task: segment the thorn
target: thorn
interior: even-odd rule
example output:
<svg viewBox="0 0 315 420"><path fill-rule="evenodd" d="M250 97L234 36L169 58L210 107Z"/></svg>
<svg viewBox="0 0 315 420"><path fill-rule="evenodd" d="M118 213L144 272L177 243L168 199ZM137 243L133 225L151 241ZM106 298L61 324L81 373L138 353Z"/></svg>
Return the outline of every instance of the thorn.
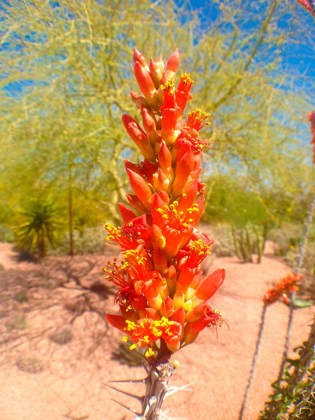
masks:
<svg viewBox="0 0 315 420"><path fill-rule="evenodd" d="M116 388L110 385L106 384L104 385L108 387L109 387L109 388L121 393L137 400L142 403L144 398L145 397L140 397L138 396L124 391Z"/></svg>
<svg viewBox="0 0 315 420"><path fill-rule="evenodd" d="M147 364L143 364L143 366L145 370L148 375L150 374L150 370L148 365Z"/></svg>
<svg viewBox="0 0 315 420"><path fill-rule="evenodd" d="M122 380L108 381L108 383L144 383L146 382L148 378L143 378L145 379L133 380ZM107 385L105 384L103 383L103 385Z"/></svg>
<svg viewBox="0 0 315 420"><path fill-rule="evenodd" d="M180 387L173 386L169 387L169 391L165 394L165 398L174 394L179 391L182 391L193 392L193 390L189 388L188 387L193 384L187 384Z"/></svg>
<svg viewBox="0 0 315 420"><path fill-rule="evenodd" d="M141 416L141 414L135 411L135 410L128 407L120 402L113 399L111 399L111 400L124 408L133 413L137 415L137 416ZM140 418L141 420L141 417Z"/></svg>

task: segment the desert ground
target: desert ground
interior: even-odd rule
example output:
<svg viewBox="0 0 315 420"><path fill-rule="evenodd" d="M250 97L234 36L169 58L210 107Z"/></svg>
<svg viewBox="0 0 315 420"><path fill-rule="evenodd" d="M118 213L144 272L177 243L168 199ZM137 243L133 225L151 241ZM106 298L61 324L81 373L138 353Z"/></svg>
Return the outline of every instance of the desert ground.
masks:
<svg viewBox="0 0 315 420"><path fill-rule="evenodd" d="M128 380L145 378L144 367L129 367L114 359L112 352L117 348L122 334L108 326L104 320L104 312L114 313L116 309L113 303L115 289L107 283L101 270L111 255L87 255L71 257L48 257L44 264L20 262L11 244L0 244L0 356L0 420L62 420L66 419L111 420L131 420L137 416L114 402L116 400L135 410L139 409L138 402L109 388L104 384L114 380ZM284 262L272 254L272 247L269 243L261 264L243 264L235 257L217 258L212 256L204 270L210 272L217 268L226 268L227 277L223 286L211 301L211 306L221 311L230 327L219 328L217 337L215 328L206 329L195 343L182 349L175 356L179 366L172 380L172 384L179 386L190 384L191 391L178 392L165 401L165 409L171 408L167 415L178 419L203 420L236 420L238 416L249 375L257 337L263 305L262 298L266 290L290 271ZM266 323L256 371L244 419L255 420L271 390L270 384L277 378L284 345L289 309L284 303L278 302L268 307ZM292 349L306 339L315 312L314 307L295 310L290 356L294 356ZM142 384L124 383L116 386L126 391L141 395L143 391Z"/></svg>

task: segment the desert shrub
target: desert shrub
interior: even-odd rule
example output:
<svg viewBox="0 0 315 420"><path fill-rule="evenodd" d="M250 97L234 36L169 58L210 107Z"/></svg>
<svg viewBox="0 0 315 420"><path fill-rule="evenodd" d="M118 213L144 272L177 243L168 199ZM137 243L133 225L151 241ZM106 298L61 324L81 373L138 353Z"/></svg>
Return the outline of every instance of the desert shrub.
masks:
<svg viewBox="0 0 315 420"><path fill-rule="evenodd" d="M81 232L77 230L73 231L74 248L75 254L80 254L100 252L104 250L106 247L104 242L106 235L104 228L101 226L95 227L86 228ZM50 251L50 254L64 255L69 253L69 232L67 232L62 239L56 248Z"/></svg>
<svg viewBox="0 0 315 420"><path fill-rule="evenodd" d="M50 279L46 280L48 281L44 283L44 287L47 289L54 289L60 286L60 282L58 280L50 278Z"/></svg>
<svg viewBox="0 0 315 420"><path fill-rule="evenodd" d="M43 366L42 361L35 353L31 352L25 352L20 358L17 363L18 368L23 371L34 374L37 373L41 372L43 370Z"/></svg>
<svg viewBox="0 0 315 420"><path fill-rule="evenodd" d="M304 253L302 263L302 268L307 271L311 273L314 273L315 269L315 242L310 242L305 245ZM291 247L285 257L286 260L289 265L293 268L297 266L299 255L300 250L298 246L294 246L296 247Z"/></svg>
<svg viewBox="0 0 315 420"><path fill-rule="evenodd" d="M215 241L212 247L212 251L216 256L221 257L235 256L235 248L233 243L233 239L230 226L228 225L221 224L216 226L212 226L207 229L210 237L215 239Z"/></svg>
<svg viewBox="0 0 315 420"><path fill-rule="evenodd" d="M126 343L122 342L120 342L117 349L112 352L112 356L111 358L120 362L121 364L131 366L141 366L143 362L144 358L145 349L138 348L137 350L130 351L129 348L131 346Z"/></svg>
<svg viewBox="0 0 315 420"><path fill-rule="evenodd" d="M56 328L56 329L50 336L50 338L54 343L58 344L63 345L67 344L72 341L73 335L72 331L71 326L66 325Z"/></svg>
<svg viewBox="0 0 315 420"><path fill-rule="evenodd" d="M9 319L7 323L8 328L13 329L20 330L24 330L28 328L29 326L29 324L25 315L18 315Z"/></svg>
<svg viewBox="0 0 315 420"><path fill-rule="evenodd" d="M314 392L315 374L315 325L313 322L309 337L301 346L294 349L298 357L286 360L284 374L281 381L272 383L273 391L265 405L265 410L259 415L259 420L267 420L271 419L282 420L288 420L299 419L310 420L314 418L315 396Z"/></svg>
<svg viewBox="0 0 315 420"><path fill-rule="evenodd" d="M10 243L14 242L14 235L12 231L12 229L7 226L3 225L0 225L0 242Z"/></svg>
<svg viewBox="0 0 315 420"><path fill-rule="evenodd" d="M286 256L291 249L293 249L299 245L301 241L303 233L303 225L285 223L281 228L274 229L268 234L269 239L276 243L275 250L275 254L282 256Z"/></svg>
<svg viewBox="0 0 315 420"><path fill-rule="evenodd" d="M15 227L15 231L18 242L22 250L28 251L31 255L35 255L40 260L45 257L47 250L48 243L52 245L54 244L56 231L60 227L60 223L57 217L59 213L53 200L43 197L33 198L23 204L23 206L20 212L22 223Z"/></svg>
<svg viewBox="0 0 315 420"><path fill-rule="evenodd" d="M20 303L27 302L28 300L28 298L26 292L23 290L19 290L21 291L16 292L14 296L14 300L15 300Z"/></svg>

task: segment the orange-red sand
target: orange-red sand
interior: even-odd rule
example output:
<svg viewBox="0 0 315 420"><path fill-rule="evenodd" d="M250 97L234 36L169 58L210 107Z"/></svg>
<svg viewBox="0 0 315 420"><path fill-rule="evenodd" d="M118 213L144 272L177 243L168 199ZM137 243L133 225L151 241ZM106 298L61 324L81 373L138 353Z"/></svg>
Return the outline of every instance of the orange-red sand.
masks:
<svg viewBox="0 0 315 420"><path fill-rule="evenodd" d="M64 300L79 293L59 288L51 290L37 288L28 292L29 302L20 304L12 303L10 312L0 317L0 333L3 333L0 343L0 420L60 420L72 418L94 420L128 420L137 417L113 402L112 397L133 408L139 408L137 402L103 386L109 380L144 378L143 368L128 368L111 359L111 349L116 347L120 334L112 329L106 330L105 324L96 314L86 313L73 322L74 339L64 347L50 341L48 330L69 321L69 314L63 307ZM260 265L239 263L236 258L213 258L208 269L227 268L226 282L212 300L211 305L223 313L230 327L219 329L218 339L214 328L206 329L194 344L178 352L176 358L180 364L172 380L172 384L180 386L189 383L193 392L179 392L165 401L165 409L170 407L169 416L183 419L198 420L237 420L249 374L260 322L263 295L272 283L288 273L289 269L282 261L267 255ZM267 310L267 321L256 371L246 410L245 419L256 419L271 389L270 384L277 376L283 349L289 310L283 303L276 303ZM32 264L16 263L10 244L0 244L0 262L6 270L0 273L0 286L4 275L21 276L32 268ZM313 307L295 311L291 348L296 347L306 338L315 311ZM32 340L21 331L15 341L6 341L8 318L21 307L26 315L29 325L27 331L33 334ZM43 360L43 371L34 375L21 371L15 364L24 351L33 351ZM121 388L140 395L142 391L141 385L123 384ZM1 304L8 304L10 293L1 286ZM112 312L113 306L111 298L100 303ZM103 260L93 271L97 277L101 266L105 264ZM36 309L36 300L45 302L40 308ZM55 301L56 305L49 308L47 303Z"/></svg>

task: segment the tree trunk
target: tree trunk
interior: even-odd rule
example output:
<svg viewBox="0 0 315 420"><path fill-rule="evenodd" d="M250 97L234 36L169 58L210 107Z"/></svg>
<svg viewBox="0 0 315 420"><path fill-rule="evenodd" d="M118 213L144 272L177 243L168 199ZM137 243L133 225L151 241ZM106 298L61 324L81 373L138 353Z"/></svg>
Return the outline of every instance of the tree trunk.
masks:
<svg viewBox="0 0 315 420"><path fill-rule="evenodd" d="M72 171L70 166L69 169L69 217L69 253L72 258L74 255L74 249L73 230L73 206L72 187Z"/></svg>

